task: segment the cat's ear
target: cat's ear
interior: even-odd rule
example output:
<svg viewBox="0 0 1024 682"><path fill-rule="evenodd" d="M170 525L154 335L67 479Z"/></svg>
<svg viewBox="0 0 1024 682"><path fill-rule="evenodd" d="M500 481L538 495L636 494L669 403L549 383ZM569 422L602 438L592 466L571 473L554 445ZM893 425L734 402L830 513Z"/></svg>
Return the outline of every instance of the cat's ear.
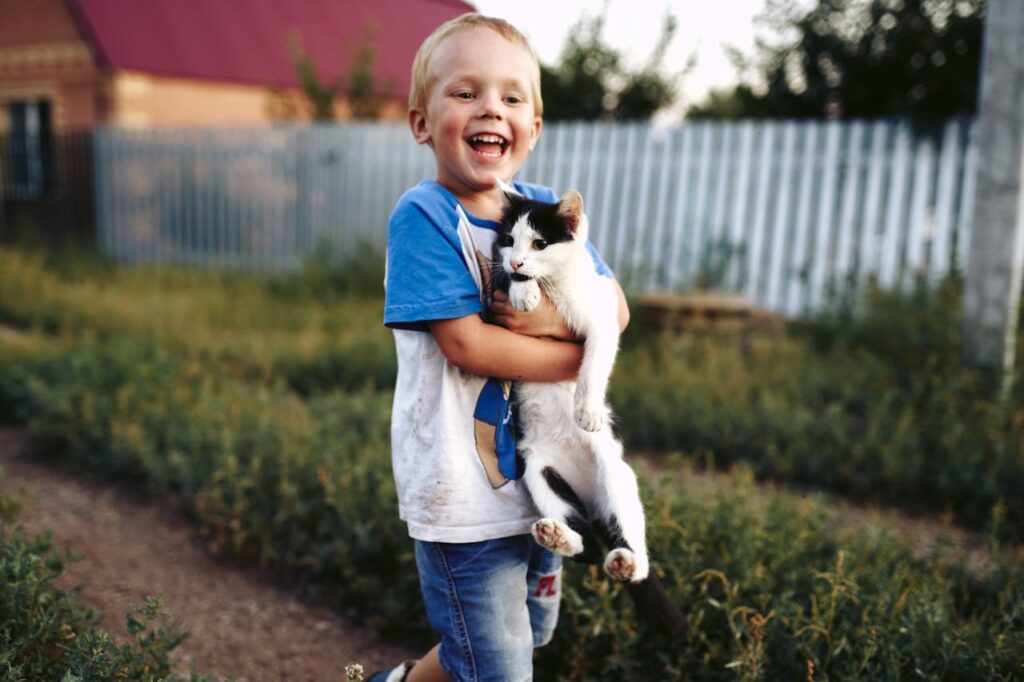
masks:
<svg viewBox="0 0 1024 682"><path fill-rule="evenodd" d="M523 198L523 195L516 190L511 184L507 183L499 178L497 181L496 185L502 196L503 201L506 205L511 203L515 200Z"/></svg>
<svg viewBox="0 0 1024 682"><path fill-rule="evenodd" d="M565 192L560 199L558 204L557 213L566 224L568 228L571 232L575 233L583 221L584 215L583 201L581 195L575 190L570 189Z"/></svg>

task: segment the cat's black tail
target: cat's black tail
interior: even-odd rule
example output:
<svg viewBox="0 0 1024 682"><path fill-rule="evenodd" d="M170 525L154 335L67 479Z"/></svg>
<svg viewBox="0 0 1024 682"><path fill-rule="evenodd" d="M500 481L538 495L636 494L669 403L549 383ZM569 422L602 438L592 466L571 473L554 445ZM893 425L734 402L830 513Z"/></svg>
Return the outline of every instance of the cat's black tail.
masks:
<svg viewBox="0 0 1024 682"><path fill-rule="evenodd" d="M657 574L652 569L647 578L639 583L625 583L633 599L638 613L639 619L657 626L674 640L678 641L688 639L690 631L690 625L686 617L671 600Z"/></svg>

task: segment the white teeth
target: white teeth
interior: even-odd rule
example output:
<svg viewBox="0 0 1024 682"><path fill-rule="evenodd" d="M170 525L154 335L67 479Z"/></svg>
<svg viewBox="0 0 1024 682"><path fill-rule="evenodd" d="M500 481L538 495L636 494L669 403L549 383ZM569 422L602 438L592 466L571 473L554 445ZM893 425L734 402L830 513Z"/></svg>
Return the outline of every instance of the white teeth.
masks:
<svg viewBox="0 0 1024 682"><path fill-rule="evenodd" d="M476 135L471 137L469 141L475 142L488 143L501 144L506 141L501 137L496 135L490 135L484 134L482 135Z"/></svg>

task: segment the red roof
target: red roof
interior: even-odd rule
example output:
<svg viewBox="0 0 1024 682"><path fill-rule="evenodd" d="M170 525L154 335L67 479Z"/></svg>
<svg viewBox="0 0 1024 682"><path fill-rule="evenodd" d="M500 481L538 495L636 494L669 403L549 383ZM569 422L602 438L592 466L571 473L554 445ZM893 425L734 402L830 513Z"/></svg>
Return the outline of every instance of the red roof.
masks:
<svg viewBox="0 0 1024 682"><path fill-rule="evenodd" d="M412 60L422 40L444 21L476 9L463 0L66 0L88 40L94 44L101 66L184 77L280 86L297 84L287 47L287 34L294 28L301 36L304 49L315 57L321 78L332 79L349 63L352 42L359 39L368 21L376 21L377 56L374 70L381 81L392 79L396 95L402 97L408 92Z"/></svg>

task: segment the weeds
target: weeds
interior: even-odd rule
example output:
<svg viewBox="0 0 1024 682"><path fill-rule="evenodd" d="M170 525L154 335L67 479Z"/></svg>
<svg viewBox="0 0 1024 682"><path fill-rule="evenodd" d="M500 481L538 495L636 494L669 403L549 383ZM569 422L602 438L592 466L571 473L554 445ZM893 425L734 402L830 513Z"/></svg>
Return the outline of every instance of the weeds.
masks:
<svg viewBox="0 0 1024 682"><path fill-rule="evenodd" d="M10 499L0 498L0 509L6 510L0 518L0 680L109 680L116 679L146 681L183 679L171 671L170 654L186 637L184 631L168 622L158 597L147 597L145 604L132 607L126 615L129 641L119 642L97 627L99 613L84 606L76 591L59 588L57 582L67 564L78 559L73 554L56 552L49 535L27 536L15 520L15 505ZM195 681L213 679L193 673L188 679Z"/></svg>
<svg viewBox="0 0 1024 682"><path fill-rule="evenodd" d="M1024 672L1024 567L1007 543L1021 537L1024 410L996 406L985 380L948 361L950 348L929 359L924 332L908 345L916 368L900 367L900 345L824 326L781 337L662 337L629 342L621 358L613 395L626 438L633 446L664 452L669 470L686 467L672 452L702 453L728 474L716 485L705 475L672 476L645 489L651 552L665 587L693 624L694 638L680 647L635 618L626 592L590 568L567 565L561 626L552 645L538 652L537 676L554 680L631 679L1010 679ZM379 323L379 298L329 296L330 304L286 286L206 276L113 272L69 285L37 262L0 250L0 318L50 340L36 349L13 351L0 346L0 405L80 466L99 475L136 478L158 494L173 492L187 500L211 548L277 568L360 610L363 621L396 638L426 635L411 545L397 514L388 449L391 374L390 343ZM972 566L956 542L943 540L923 554L884 528L850 529L841 503L812 494L797 495L754 486L755 477L776 477L862 497L948 511L988 532L990 550L984 571Z"/></svg>

